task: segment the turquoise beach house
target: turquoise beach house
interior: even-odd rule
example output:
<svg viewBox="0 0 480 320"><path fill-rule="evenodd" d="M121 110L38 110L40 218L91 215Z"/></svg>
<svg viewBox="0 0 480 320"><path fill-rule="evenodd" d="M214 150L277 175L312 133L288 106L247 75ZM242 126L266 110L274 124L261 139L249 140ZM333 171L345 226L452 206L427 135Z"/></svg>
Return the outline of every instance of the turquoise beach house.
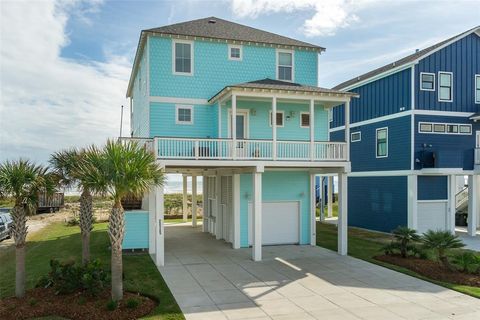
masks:
<svg viewBox="0 0 480 320"><path fill-rule="evenodd" d="M346 254L347 174L350 170L348 122L346 126L344 141L329 141L330 109L343 104L347 120L351 100L357 94L326 89L317 86L319 56L325 49L319 46L216 18L211 17L142 31L138 46L127 93L131 103L131 139L138 139L152 150L166 173L177 173L193 177L192 193L196 193L196 177L203 177L204 217L202 231L213 235L217 240L231 243L232 249L252 247L252 260L262 260L262 246L284 244L315 245L315 195L314 186L316 174L338 174L340 199L339 230L339 254ZM157 266L165 264L165 239L169 237L168 228L164 228L163 188L158 188L143 200L142 208L149 216L143 220L144 232L137 230L139 234L148 235L148 249ZM127 224L127 236L133 239Z"/></svg>

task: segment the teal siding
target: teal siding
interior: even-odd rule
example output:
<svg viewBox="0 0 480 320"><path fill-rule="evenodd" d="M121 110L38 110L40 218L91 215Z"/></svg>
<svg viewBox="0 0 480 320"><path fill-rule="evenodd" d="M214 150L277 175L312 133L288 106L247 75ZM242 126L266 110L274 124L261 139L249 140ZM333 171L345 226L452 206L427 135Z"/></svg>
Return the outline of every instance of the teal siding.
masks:
<svg viewBox="0 0 480 320"><path fill-rule="evenodd" d="M149 247L149 232L148 221L149 215L148 211L134 210L136 211L125 211L125 234L122 246L123 246L123 249L143 249Z"/></svg>
<svg viewBox="0 0 480 320"><path fill-rule="evenodd" d="M131 129L133 136L138 137L147 137L149 129L148 124L148 107L147 84L147 72L146 54L143 54L140 60L139 68L133 83L132 106L132 118Z"/></svg>
<svg viewBox="0 0 480 320"><path fill-rule="evenodd" d="M300 201L300 214L301 218L300 225L300 244L306 244L310 243L310 199L311 195L310 188L310 177L308 172L266 172L262 174L262 201ZM252 199L252 191L253 187L251 174L242 174L240 182L240 239L242 247L248 247L248 204Z"/></svg>

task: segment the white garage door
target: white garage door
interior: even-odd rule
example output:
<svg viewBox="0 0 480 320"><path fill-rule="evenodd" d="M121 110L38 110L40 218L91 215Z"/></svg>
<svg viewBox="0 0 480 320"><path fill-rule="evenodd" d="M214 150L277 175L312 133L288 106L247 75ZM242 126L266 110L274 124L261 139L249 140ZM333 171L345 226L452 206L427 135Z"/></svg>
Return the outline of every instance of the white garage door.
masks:
<svg viewBox="0 0 480 320"><path fill-rule="evenodd" d="M430 201L428 202L418 202L418 224L417 231L422 234L428 230L447 230L447 215L448 201Z"/></svg>
<svg viewBox="0 0 480 320"><path fill-rule="evenodd" d="M262 202L262 244L265 245L293 244L298 244L300 237L300 221L299 202L294 201L290 202ZM249 238L250 246L253 242L252 206L249 202L249 231Z"/></svg>

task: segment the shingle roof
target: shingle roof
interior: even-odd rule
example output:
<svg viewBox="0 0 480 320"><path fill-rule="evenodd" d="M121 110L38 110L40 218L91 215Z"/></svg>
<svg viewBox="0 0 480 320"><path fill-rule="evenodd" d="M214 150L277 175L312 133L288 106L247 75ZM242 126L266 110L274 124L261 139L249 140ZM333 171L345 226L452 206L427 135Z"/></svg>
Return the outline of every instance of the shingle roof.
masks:
<svg viewBox="0 0 480 320"><path fill-rule="evenodd" d="M352 86L357 83L376 76L393 69L408 64L417 60L427 55L436 49L439 48L457 38L461 38L467 35L480 29L480 25L467 31L452 37L419 51L405 57L394 62L373 70L344 82L337 85L332 89L339 90Z"/></svg>
<svg viewBox="0 0 480 320"><path fill-rule="evenodd" d="M189 21L146 30L143 31L158 33L177 35L203 37L208 38L230 40L253 42L280 45L301 47L315 49L321 51L325 50L324 48L313 44L297 40L247 26L225 20L215 17L209 17L196 20Z"/></svg>

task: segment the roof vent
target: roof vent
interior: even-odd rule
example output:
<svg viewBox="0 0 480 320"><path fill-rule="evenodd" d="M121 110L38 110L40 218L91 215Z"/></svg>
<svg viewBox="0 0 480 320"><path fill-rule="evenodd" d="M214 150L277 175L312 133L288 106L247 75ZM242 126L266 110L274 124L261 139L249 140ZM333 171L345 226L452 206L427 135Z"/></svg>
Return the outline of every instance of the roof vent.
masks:
<svg viewBox="0 0 480 320"><path fill-rule="evenodd" d="M215 19L212 19L208 20L208 23L211 24L215 24L216 22L216 20Z"/></svg>
<svg viewBox="0 0 480 320"><path fill-rule="evenodd" d="M396 66L396 62L393 62L392 65L394 68Z"/></svg>

